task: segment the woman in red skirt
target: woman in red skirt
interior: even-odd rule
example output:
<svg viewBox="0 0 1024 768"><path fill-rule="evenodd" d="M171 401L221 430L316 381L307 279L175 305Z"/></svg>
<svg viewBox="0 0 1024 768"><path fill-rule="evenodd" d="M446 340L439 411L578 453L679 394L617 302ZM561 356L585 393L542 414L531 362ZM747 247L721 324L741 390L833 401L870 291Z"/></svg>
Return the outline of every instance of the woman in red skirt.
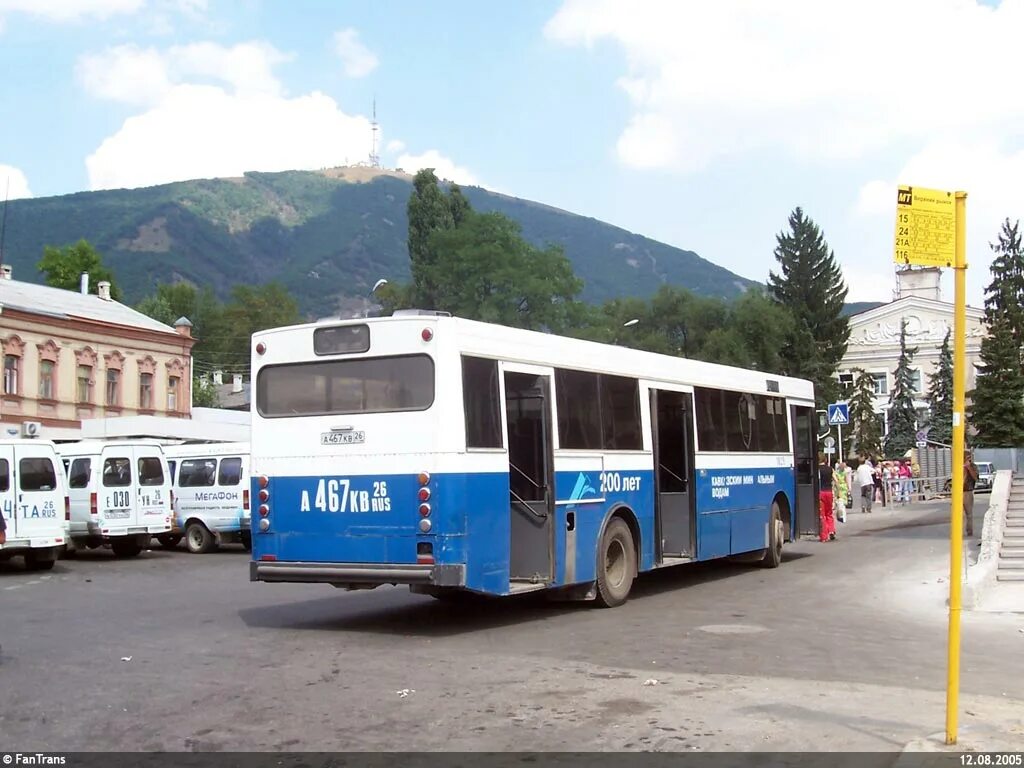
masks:
<svg viewBox="0 0 1024 768"><path fill-rule="evenodd" d="M829 465L824 454L819 454L819 505L820 527L820 541L825 542L836 538L833 508L834 501L833 488L833 470Z"/></svg>

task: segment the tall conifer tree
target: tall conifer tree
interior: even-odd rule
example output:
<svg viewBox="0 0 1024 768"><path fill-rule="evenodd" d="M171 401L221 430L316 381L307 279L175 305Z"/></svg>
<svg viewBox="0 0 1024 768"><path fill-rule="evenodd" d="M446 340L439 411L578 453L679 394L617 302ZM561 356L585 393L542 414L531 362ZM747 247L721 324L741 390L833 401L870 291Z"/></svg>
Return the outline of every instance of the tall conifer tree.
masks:
<svg viewBox="0 0 1024 768"><path fill-rule="evenodd" d="M881 452L881 435L877 417L874 411L874 380L871 374L861 369L856 369L852 372L856 376L853 390L849 399L849 411L852 433L852 449L863 459L875 457Z"/></svg>
<svg viewBox="0 0 1024 768"><path fill-rule="evenodd" d="M814 380L819 407L838 396L838 385L833 376L846 350L849 334L847 318L842 314L848 291L839 266L819 227L798 207L788 217L789 231L778 234L774 254L780 266L780 273L770 272L768 283L774 299L789 310L794 318L794 325L783 343L782 356L786 374Z"/></svg>
<svg viewBox="0 0 1024 768"><path fill-rule="evenodd" d="M918 349L908 349L906 343L906 320L901 321L900 345L900 355L894 377L895 381L890 397L889 412L889 429L885 441L885 453L892 457L901 456L915 444L916 420L916 412L913 401L914 387L910 364Z"/></svg>
<svg viewBox="0 0 1024 768"><path fill-rule="evenodd" d="M950 342L951 331L947 331L940 350L938 363L931 379L927 396L930 411L929 420L928 439L946 445L951 445L952 439L953 363Z"/></svg>

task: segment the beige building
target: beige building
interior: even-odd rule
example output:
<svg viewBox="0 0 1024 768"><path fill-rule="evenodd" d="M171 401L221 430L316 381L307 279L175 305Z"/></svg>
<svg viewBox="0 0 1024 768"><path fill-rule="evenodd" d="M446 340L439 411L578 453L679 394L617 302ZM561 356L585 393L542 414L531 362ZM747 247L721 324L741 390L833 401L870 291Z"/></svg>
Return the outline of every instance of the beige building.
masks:
<svg viewBox="0 0 1024 768"><path fill-rule="evenodd" d="M926 394L939 359L940 349L947 332L953 327L953 304L942 300L940 289L940 270L935 267L897 271L897 288L895 301L852 316L849 320L850 335L846 354L840 364L838 376L843 386L852 387L854 378L853 369L860 368L873 375L875 386L875 410L886 434L888 426L887 412L900 352L901 321L907 323L907 346L918 350L911 363L916 385L915 405L924 423L927 412ZM969 392L975 384L982 340L986 334L983 310L968 306L966 314L966 388Z"/></svg>
<svg viewBox="0 0 1024 768"><path fill-rule="evenodd" d="M83 291L75 292L13 280L9 266L0 267L0 342L3 354L3 386L0 398L0 420L4 434L30 432L49 439L78 439L82 420L146 415L189 419L191 412L192 351L191 324L183 317L173 329L111 299L109 283L98 283L99 296L86 293L88 278L83 275Z"/></svg>

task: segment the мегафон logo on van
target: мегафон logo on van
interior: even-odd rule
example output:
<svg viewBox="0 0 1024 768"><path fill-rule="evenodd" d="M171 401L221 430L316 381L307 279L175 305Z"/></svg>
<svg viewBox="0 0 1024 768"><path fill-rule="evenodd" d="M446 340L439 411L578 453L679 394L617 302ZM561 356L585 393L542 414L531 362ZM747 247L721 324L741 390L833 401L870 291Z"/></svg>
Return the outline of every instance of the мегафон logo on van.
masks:
<svg viewBox="0 0 1024 768"><path fill-rule="evenodd" d="M219 492L197 492L195 495L195 500L204 502L209 501L219 501L232 500L237 501L239 498L238 492L221 491Z"/></svg>

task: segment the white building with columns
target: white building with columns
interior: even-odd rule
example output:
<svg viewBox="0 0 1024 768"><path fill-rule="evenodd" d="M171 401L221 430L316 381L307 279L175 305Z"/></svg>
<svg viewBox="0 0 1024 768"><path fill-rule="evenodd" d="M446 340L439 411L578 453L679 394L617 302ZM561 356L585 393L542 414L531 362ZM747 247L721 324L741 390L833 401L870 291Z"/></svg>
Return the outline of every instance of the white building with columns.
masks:
<svg viewBox="0 0 1024 768"><path fill-rule="evenodd" d="M875 409L883 428L883 434L887 433L889 399L894 383L894 374L899 360L901 323L907 321L907 346L918 350L911 363L916 385L915 405L924 421L927 413L926 394L939 359L940 349L947 332L953 328L953 303L942 300L940 286L940 269L928 267L897 270L897 285L894 301L852 316L849 320L850 335L846 354L840 363L838 376L843 386L852 387L855 369L863 369L875 377ZM969 392L975 385L981 342L986 333L983 310L968 306L966 314L966 388Z"/></svg>

